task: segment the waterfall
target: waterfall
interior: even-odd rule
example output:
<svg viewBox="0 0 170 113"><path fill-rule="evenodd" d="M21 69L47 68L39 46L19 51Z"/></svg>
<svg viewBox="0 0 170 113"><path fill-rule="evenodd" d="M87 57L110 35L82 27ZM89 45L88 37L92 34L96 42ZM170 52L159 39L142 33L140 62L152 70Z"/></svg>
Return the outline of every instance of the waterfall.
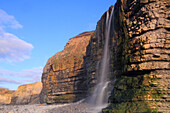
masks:
<svg viewBox="0 0 170 113"><path fill-rule="evenodd" d="M105 37L105 42L103 51L103 55L101 61L101 63L100 60L97 64L97 68L96 72L99 74L99 78L95 89L90 99L91 101L90 103L95 105L100 108L100 111L104 106L105 108L108 104L108 92L106 90L109 83L108 76L107 76L110 72L110 62L109 45L110 33L112 18L114 10L114 8L113 6L111 13L109 17L109 13L107 10L106 20ZM98 64L100 63L100 65Z"/></svg>

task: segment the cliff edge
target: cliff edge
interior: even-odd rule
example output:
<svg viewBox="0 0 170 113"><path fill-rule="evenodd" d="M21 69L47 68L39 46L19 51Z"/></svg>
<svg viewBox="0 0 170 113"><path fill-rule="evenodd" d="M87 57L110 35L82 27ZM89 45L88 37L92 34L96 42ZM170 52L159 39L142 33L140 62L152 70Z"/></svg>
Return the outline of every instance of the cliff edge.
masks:
<svg viewBox="0 0 170 113"><path fill-rule="evenodd" d="M43 70L42 78L43 88L41 94L41 102L45 102L49 104L59 103L63 103L74 102L84 98L85 97L87 93L86 74L84 67L84 59L86 51L86 47L89 43L90 38L93 31L91 32L85 32L74 37L69 40L65 46L64 50L60 52L57 53L48 60Z"/></svg>
<svg viewBox="0 0 170 113"><path fill-rule="evenodd" d="M40 100L39 95L42 89L42 83L40 82L36 82L38 83L27 84L19 86L15 92L13 93L10 104L16 105L29 104L39 104L40 102Z"/></svg>
<svg viewBox="0 0 170 113"><path fill-rule="evenodd" d="M12 94L16 91L12 91L6 88L0 88L0 104L10 104L12 96Z"/></svg>

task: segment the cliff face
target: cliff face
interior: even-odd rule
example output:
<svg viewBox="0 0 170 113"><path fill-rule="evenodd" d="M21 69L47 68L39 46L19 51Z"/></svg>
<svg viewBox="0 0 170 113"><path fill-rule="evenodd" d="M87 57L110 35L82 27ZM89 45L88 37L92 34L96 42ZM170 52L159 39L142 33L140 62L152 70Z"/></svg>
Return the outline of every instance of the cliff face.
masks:
<svg viewBox="0 0 170 113"><path fill-rule="evenodd" d="M170 38L169 31L170 26L169 13L169 1L165 0L138 0L134 1L128 0L118 1L115 7L115 17L119 17L115 21L115 30L118 35L116 39L115 38L117 48L120 48L120 50L113 54L117 54L114 59L118 60L121 67L119 67L117 62L113 62L114 67L114 71L121 70L119 74L116 75L118 80L115 85L110 100L113 103L117 103L112 105L113 111L146 112L156 111L163 112L168 112L170 104L169 101L169 88L170 62L169 64L170 58L169 56L170 52L170 46L169 42ZM125 107L129 109L121 109Z"/></svg>
<svg viewBox="0 0 170 113"><path fill-rule="evenodd" d="M15 92L8 89L2 88L0 88L0 104L10 104L12 95L12 94Z"/></svg>
<svg viewBox="0 0 170 113"><path fill-rule="evenodd" d="M87 47L86 55L85 60L85 65L87 73L87 77L88 77L87 81L88 85L88 91L90 95L93 91L99 77L100 69L99 67L101 67L101 62L103 51L105 40L106 22L107 12L105 12L102 16L100 20L97 23L96 29L95 31L91 37L89 44ZM110 35L111 35L110 39L109 40L109 47L111 51L115 46L113 44L113 34L111 31ZM113 7L114 6L111 6L108 11L109 16L111 15L111 11ZM112 32L113 31L113 22L114 18L112 18L111 29ZM110 57L112 58L114 56L112 51L111 53L110 51ZM112 69L109 75L112 76ZM111 64L110 67L111 69Z"/></svg>
<svg viewBox="0 0 170 113"><path fill-rule="evenodd" d="M39 95L42 89L42 83L40 82L38 82L36 83L23 85L19 86L15 92L13 93L11 101L10 105L11 104L15 105L19 104L17 105L24 104L38 104L40 103L40 99Z"/></svg>
<svg viewBox="0 0 170 113"><path fill-rule="evenodd" d="M86 51L86 47L89 43L89 41L90 37L93 32L85 32L83 33L70 39L65 46L64 50L55 54L55 55L50 58L49 59L45 66L43 70L42 78L43 88L41 94L41 102L45 102L49 104L56 103L62 103L73 102L81 99L85 97L87 93L87 86L86 81L87 77L86 76L86 72L84 66L84 58Z"/></svg>
<svg viewBox="0 0 170 113"><path fill-rule="evenodd" d="M111 81L108 88L112 89L111 96L109 97L110 106L102 111L106 113L117 112L168 112L170 104L169 91L170 60L170 22L170 16L169 8L170 4L168 0L118 0L114 7L114 16L111 23L110 40L109 44L110 50L110 67L111 71L108 77ZM78 46L71 48L73 45L82 44L78 43L72 44L75 38L71 39L66 46L64 51L58 53L49 59L44 69L43 76L42 75L43 88L42 95L46 95L48 97L42 96L42 100L46 100L47 103L68 102L73 102L83 97L88 92L89 93L93 91L100 72L99 68L101 63L102 54L105 40L106 22L107 13L104 13L100 20L98 21L96 29L93 34L88 36L89 43L87 42L83 50ZM108 11L110 16L113 6L111 6ZM82 50L84 58L79 56ZM68 50L73 52L69 53L68 54ZM80 38L76 38L77 41ZM85 48L87 45L87 51Z"/></svg>
<svg viewBox="0 0 170 113"><path fill-rule="evenodd" d="M110 52L111 60L111 72L109 78L114 81L116 77L116 82L111 82L114 87L109 100L112 104L108 108L103 110L103 112L151 112L153 111L168 112L170 104L169 91L170 59L169 57L170 53L170 38L169 31L170 27L169 6L170 6L169 1L165 0L118 0L114 8L114 18L112 19L110 37L110 46L111 54ZM102 52L105 38L105 32L106 12L99 21L96 29L94 34L91 38L90 43L87 49L87 55L85 61L87 72L88 79L89 89L93 90L93 86L94 86L98 77L98 71L95 65L100 65L100 60L102 56ZM111 12L111 8L107 11Z"/></svg>

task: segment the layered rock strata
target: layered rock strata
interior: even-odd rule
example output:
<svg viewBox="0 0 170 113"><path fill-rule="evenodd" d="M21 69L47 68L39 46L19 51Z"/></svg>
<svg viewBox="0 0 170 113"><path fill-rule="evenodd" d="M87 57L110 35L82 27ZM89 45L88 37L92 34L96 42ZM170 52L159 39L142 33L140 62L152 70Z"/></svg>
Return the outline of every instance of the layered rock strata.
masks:
<svg viewBox="0 0 170 113"><path fill-rule="evenodd" d="M101 18L97 23L96 29L92 36L91 37L89 44L87 47L86 57L85 58L85 65L87 73L87 74L88 80L87 78L89 93L92 93L99 77L100 73L101 62L103 51L106 35L106 22L107 12L109 12L108 13L110 17L113 6L111 6L108 11L107 11L104 13ZM113 22L114 18L112 18L111 27L110 37L109 42L109 47L111 51L109 52L110 54L111 59L113 59L113 55L114 56L112 51L114 47L113 42L113 35L114 35L112 31L114 31L113 28L114 24ZM112 77L112 69L110 73L107 74L111 77ZM110 67L111 69L111 64ZM110 62L112 62L111 60Z"/></svg>
<svg viewBox="0 0 170 113"><path fill-rule="evenodd" d="M170 42L169 44L170 36L170 22L169 1L165 0L123 0L119 1L115 4L114 17L112 21L110 36L111 62L111 66L112 71L110 74L110 78L112 81L117 80L111 84L115 84L109 100L112 104L108 108L103 110L103 112L143 112L166 112L170 111L169 106L170 106L169 89L170 62ZM98 74L97 65L100 65L100 61L105 38L105 32L106 12L102 17L98 23L96 28L95 33L92 37L89 45L88 46L86 60L85 59L88 78L89 76L88 83L90 84L89 88L92 89L96 82ZM111 8L107 11L111 12Z"/></svg>
<svg viewBox="0 0 170 113"><path fill-rule="evenodd" d="M170 4L168 0L118 0L114 7L114 16L111 23L110 42L109 41L110 53L110 67L111 71L108 79L112 80L108 88L112 90L111 95L109 98L110 106L103 110L104 113L121 112L169 112L170 100L169 85L170 81L169 77L170 73L170 35L170 14L169 10ZM92 35L88 35L89 45L88 40L84 48L79 51L80 47L73 40L70 40L63 51L58 53L49 59L44 69L42 78L43 88L41 100L44 100L48 103L58 103L73 102L85 97L87 92L92 92L98 78L100 70L98 70L101 64L101 61L105 39L106 19L107 13L104 13L100 20L98 21L96 29ZM110 15L113 6L111 6L108 11ZM83 49L83 57L78 56ZM71 47L73 42L76 47ZM79 40L78 36L76 40ZM67 51L73 51L70 53Z"/></svg>
<svg viewBox="0 0 170 113"><path fill-rule="evenodd" d="M40 99L39 95L42 89L42 84L41 82L37 82L37 83L22 85L17 88L17 89L13 94L11 99L11 103L9 103L15 105L30 104L38 104L40 103Z"/></svg>
<svg viewBox="0 0 170 113"><path fill-rule="evenodd" d="M87 94L86 73L84 66L84 58L86 51L86 47L89 43L90 37L93 32L85 32L81 34L70 39L65 46L64 50L60 52L57 53L48 60L43 70L42 78L43 88L41 94L41 102L45 102L49 104L59 103L63 103L74 102L84 98Z"/></svg>
<svg viewBox="0 0 170 113"><path fill-rule="evenodd" d="M116 46L123 49L117 52L120 56L121 66L115 70L121 70L120 74L116 75L119 80L117 82L113 90L110 100L113 103L117 103L112 106L114 110L111 112L118 112L122 111L131 112L166 112L170 111L169 107L170 105L169 87L170 79L169 81L170 69L170 45L169 41L170 39L170 32L169 30L170 26L170 22L169 1L165 0L138 0L134 1L128 0L118 1L115 7L116 11L115 16L120 18L115 22L115 26L120 26L117 29L115 28L118 35L116 42L121 42ZM117 67L118 63L113 64ZM124 107L126 109L119 109Z"/></svg>
<svg viewBox="0 0 170 113"><path fill-rule="evenodd" d="M12 94L15 92L8 89L4 88L0 88L0 104L10 104L12 96Z"/></svg>

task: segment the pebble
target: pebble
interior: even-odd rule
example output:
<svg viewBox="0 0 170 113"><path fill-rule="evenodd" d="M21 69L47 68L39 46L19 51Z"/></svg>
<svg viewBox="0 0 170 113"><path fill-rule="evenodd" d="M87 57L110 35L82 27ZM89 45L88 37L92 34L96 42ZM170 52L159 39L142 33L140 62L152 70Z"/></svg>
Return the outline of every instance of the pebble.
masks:
<svg viewBox="0 0 170 113"><path fill-rule="evenodd" d="M99 113L101 112L94 112L93 109L94 107L95 109L95 106L88 104L84 102L80 102L80 103L62 104L64 105L46 105L40 106L39 104L29 105L0 105L0 113Z"/></svg>

